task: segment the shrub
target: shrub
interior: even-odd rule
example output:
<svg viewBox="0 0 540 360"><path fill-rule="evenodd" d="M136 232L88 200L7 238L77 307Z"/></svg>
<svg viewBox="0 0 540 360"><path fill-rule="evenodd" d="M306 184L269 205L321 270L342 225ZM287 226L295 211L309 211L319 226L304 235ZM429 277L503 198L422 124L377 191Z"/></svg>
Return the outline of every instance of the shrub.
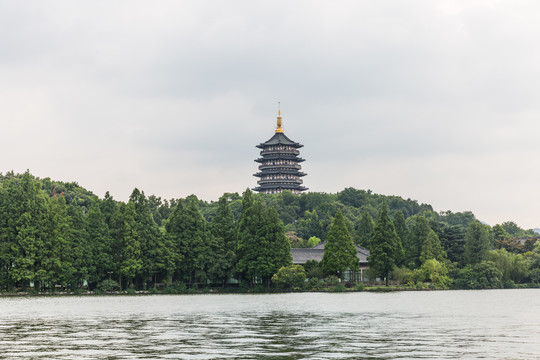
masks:
<svg viewBox="0 0 540 360"><path fill-rule="evenodd" d="M411 281L412 274L411 270L405 267L396 268L392 271L392 279L398 282L399 285L405 284Z"/></svg>
<svg viewBox="0 0 540 360"><path fill-rule="evenodd" d="M306 285L306 288L309 290L320 290L325 286L324 281L318 278L310 278Z"/></svg>
<svg viewBox="0 0 540 360"><path fill-rule="evenodd" d="M363 283L357 283L355 287L353 288L358 291L363 291L365 286Z"/></svg>
<svg viewBox="0 0 540 360"><path fill-rule="evenodd" d="M182 282L175 282L164 288L163 292L167 294L180 294L185 292L186 290L186 285Z"/></svg>
<svg viewBox="0 0 540 360"><path fill-rule="evenodd" d="M272 276L272 281L277 287L287 289L302 288L306 279L306 273L304 269L301 265L293 265L289 266L280 268L277 273Z"/></svg>
<svg viewBox="0 0 540 360"><path fill-rule="evenodd" d="M111 279L107 279L102 281L97 285L97 290L99 290L102 292L110 292L119 290L120 287L117 281Z"/></svg>
<svg viewBox="0 0 540 360"><path fill-rule="evenodd" d="M134 292L136 292L134 287L132 286L130 286L130 287L126 289L126 293L132 295L136 293Z"/></svg>
<svg viewBox="0 0 540 360"><path fill-rule="evenodd" d="M321 266L320 268L320 263L315 260L308 260L303 266L305 270L307 279L308 278L313 278L315 277L320 279L324 278L324 271L323 273Z"/></svg>
<svg viewBox="0 0 540 360"><path fill-rule="evenodd" d="M153 287L149 289L149 293L152 294L158 294L159 292L157 288Z"/></svg>
<svg viewBox="0 0 540 360"><path fill-rule="evenodd" d="M503 275L501 271L497 269L495 263L488 261L483 261L474 265L469 265L460 270L458 278L456 280L456 287L468 289L478 289L501 288L503 284L502 281Z"/></svg>
<svg viewBox="0 0 540 360"><path fill-rule="evenodd" d="M340 282L339 278L338 277L334 275L330 275L324 279L325 286L329 287L333 287L337 286Z"/></svg>
<svg viewBox="0 0 540 360"><path fill-rule="evenodd" d="M339 283L333 288L333 292L343 292L345 290L345 286L341 283Z"/></svg>

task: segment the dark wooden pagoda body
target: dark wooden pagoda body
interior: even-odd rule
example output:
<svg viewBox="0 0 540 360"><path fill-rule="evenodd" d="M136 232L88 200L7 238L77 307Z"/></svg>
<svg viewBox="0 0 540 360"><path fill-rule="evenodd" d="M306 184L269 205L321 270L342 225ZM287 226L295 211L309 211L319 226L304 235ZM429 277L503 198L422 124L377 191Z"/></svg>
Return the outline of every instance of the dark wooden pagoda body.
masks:
<svg viewBox="0 0 540 360"><path fill-rule="evenodd" d="M306 160L299 157L299 148L304 146L289 139L282 131L280 122L278 129L273 137L267 141L256 146L261 149L260 155L262 156L254 161L260 163L259 172L253 175L259 178L258 182L258 186L253 189L255 191L269 194L283 192L281 191L288 190L295 194L299 194L308 189L302 186L303 182L301 178L307 174L300 171L301 169L300 163Z"/></svg>

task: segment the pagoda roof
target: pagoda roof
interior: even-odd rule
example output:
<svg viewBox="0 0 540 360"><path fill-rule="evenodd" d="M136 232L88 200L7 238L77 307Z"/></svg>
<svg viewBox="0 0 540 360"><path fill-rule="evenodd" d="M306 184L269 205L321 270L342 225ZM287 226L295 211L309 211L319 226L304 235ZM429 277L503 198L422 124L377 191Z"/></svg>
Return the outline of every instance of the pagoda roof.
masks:
<svg viewBox="0 0 540 360"><path fill-rule="evenodd" d="M296 183L295 184L279 183L264 183L262 184L261 184L252 190L254 190L259 191L265 189L291 189L303 191L307 190L309 189Z"/></svg>
<svg viewBox="0 0 540 360"><path fill-rule="evenodd" d="M293 141L287 137L284 133L278 132L276 132L272 138L271 138L265 142L255 146L261 149L272 145L288 145L292 146L296 148L300 148L304 146L294 141Z"/></svg>

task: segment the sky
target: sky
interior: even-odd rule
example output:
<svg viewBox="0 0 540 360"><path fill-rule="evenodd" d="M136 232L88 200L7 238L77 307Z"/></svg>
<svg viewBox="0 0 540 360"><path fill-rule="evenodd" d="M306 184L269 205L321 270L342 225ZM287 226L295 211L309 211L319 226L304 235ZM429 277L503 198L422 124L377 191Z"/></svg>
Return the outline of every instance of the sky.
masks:
<svg viewBox="0 0 540 360"><path fill-rule="evenodd" d="M74 181L102 197L107 190L118 200L126 201L134 187L167 199L195 194L205 200L217 200L224 192L240 192L256 186L258 148L254 146L271 138L276 126L277 104L280 100L285 135L302 144L304 183L311 191L334 193L349 187L408 198L432 205L436 211L473 211L477 218L492 225L512 220L525 228L540 227L540 44L540 1L168 1L32 1L0 0L0 172L29 170L35 176L61 181Z"/></svg>

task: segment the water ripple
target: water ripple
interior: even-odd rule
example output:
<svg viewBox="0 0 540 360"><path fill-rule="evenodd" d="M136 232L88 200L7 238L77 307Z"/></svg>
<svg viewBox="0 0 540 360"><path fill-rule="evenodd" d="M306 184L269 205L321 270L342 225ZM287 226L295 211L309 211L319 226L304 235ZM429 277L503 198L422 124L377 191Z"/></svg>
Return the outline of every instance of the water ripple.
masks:
<svg viewBox="0 0 540 360"><path fill-rule="evenodd" d="M453 359L540 359L540 292L512 290L514 292L441 292L437 293L369 294L314 294L203 296L101 297L63 298L0 299L0 358L35 359L172 359ZM474 305L475 301L490 304L484 308ZM454 305L474 302L467 308ZM518 310L527 308L527 316Z"/></svg>

